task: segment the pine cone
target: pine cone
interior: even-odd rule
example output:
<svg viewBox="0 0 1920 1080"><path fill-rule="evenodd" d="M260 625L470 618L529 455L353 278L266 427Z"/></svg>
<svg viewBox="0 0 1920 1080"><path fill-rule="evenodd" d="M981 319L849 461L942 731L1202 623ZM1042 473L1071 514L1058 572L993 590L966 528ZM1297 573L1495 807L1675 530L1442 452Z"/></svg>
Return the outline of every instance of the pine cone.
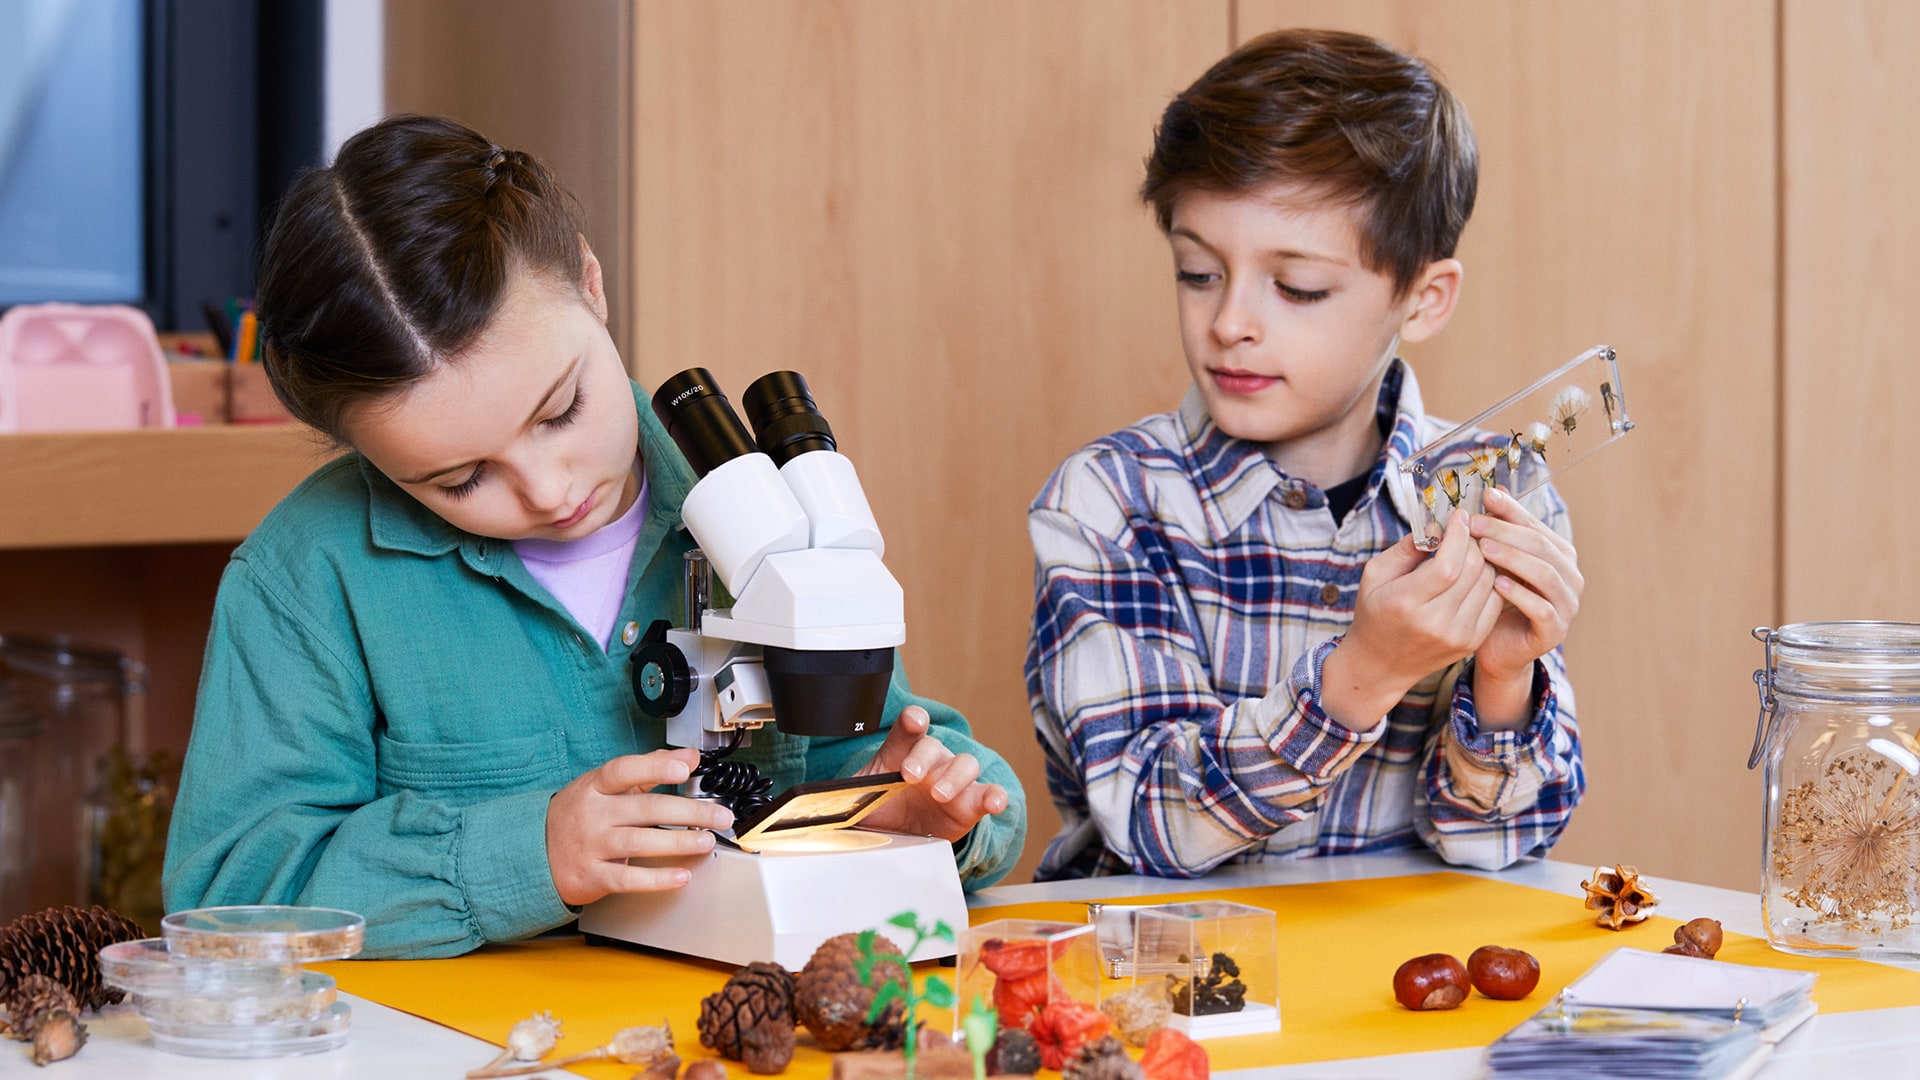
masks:
<svg viewBox="0 0 1920 1080"><path fill-rule="evenodd" d="M0 929L0 992L7 992L33 974L44 974L64 984L82 1009L94 1009L123 1000L124 993L101 983L98 950L116 942L140 939L146 935L136 923L97 904L88 910L74 907L51 908L21 916Z"/></svg>
<svg viewBox="0 0 1920 1080"><path fill-rule="evenodd" d="M1063 1080L1144 1080L1144 1072L1127 1054L1124 1043L1116 1037L1109 1035L1084 1044L1075 1059L1067 1063L1062 1071Z"/></svg>
<svg viewBox="0 0 1920 1080"><path fill-rule="evenodd" d="M792 1057L794 1042L794 976L778 964L755 962L735 972L721 990L702 1000L698 1024L701 1045L717 1050L726 1058L743 1061L754 1073L776 1073L783 1070Z"/></svg>
<svg viewBox="0 0 1920 1080"><path fill-rule="evenodd" d="M3 1002L11 1027L10 1036L21 1041L31 1041L50 1013L56 1009L64 1009L77 1016L81 1010L72 992L62 982L42 974L34 973L9 988Z"/></svg>
<svg viewBox="0 0 1920 1080"><path fill-rule="evenodd" d="M63 1007L56 1007L48 1012L41 1022L32 1040L31 1061L41 1066L73 1056L87 1042L87 1030L74 1013Z"/></svg>
<svg viewBox="0 0 1920 1080"><path fill-rule="evenodd" d="M867 1025L866 1016L880 983L901 981L899 966L890 963L874 965L870 975L873 986L862 984L856 964L860 957L858 934L848 933L827 940L816 950L796 979L795 1013L822 1048L830 1052L875 1048L897 1048L904 1043L904 1007L898 999L889 1004L877 1024ZM900 955L898 948L885 936L874 936L874 954Z"/></svg>

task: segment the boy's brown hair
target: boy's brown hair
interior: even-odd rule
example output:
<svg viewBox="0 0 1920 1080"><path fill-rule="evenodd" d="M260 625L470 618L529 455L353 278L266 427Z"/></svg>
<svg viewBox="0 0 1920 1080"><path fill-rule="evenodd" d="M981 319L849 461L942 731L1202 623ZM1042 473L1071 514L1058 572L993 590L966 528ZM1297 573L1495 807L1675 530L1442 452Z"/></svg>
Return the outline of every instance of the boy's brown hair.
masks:
<svg viewBox="0 0 1920 1080"><path fill-rule="evenodd" d="M1425 62L1403 55L1371 37L1338 31L1295 29L1273 32L1251 40L1214 65L1168 105L1157 128L1140 195L1154 208L1161 230L1170 230L1176 197L1193 189L1242 194L1273 183L1296 183L1327 199L1361 207L1361 254L1369 269L1390 274L1403 295L1430 261L1451 257L1474 205L1477 182L1477 149L1466 111Z"/></svg>

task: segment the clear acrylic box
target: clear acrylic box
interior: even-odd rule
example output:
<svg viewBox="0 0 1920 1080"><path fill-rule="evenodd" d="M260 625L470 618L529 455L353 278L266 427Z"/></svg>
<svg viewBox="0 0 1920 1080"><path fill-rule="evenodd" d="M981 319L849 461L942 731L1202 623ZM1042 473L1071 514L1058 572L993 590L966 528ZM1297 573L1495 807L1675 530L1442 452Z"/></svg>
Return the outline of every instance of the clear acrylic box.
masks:
<svg viewBox="0 0 1920 1080"><path fill-rule="evenodd" d="M962 931L957 966L955 1032L978 999L997 1011L1001 1028L1027 1028L1037 1012L1048 1004L1069 999L1091 1008L1098 1004L1100 957L1093 924L1022 919L1000 919Z"/></svg>
<svg viewBox="0 0 1920 1080"><path fill-rule="evenodd" d="M1142 907L1133 912L1133 954L1131 973L1134 985L1159 979L1166 984L1174 1004L1170 1025L1196 1039L1274 1032L1282 1028L1276 981L1278 968L1275 912L1268 909L1224 901L1199 901Z"/></svg>
<svg viewBox="0 0 1920 1080"><path fill-rule="evenodd" d="M1602 344L1583 353L1414 453L1401 466L1402 479L1411 485L1419 519L1415 524L1416 546L1427 551L1439 546L1446 522L1456 509L1480 514L1487 487L1499 487L1520 500L1578 462L1632 430L1614 349Z"/></svg>

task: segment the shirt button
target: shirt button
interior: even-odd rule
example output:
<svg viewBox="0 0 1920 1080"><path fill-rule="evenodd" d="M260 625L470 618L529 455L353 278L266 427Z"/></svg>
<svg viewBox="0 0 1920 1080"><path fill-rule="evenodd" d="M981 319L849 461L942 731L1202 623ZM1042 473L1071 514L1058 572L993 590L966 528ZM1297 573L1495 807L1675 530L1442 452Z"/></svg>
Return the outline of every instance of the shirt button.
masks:
<svg viewBox="0 0 1920 1080"><path fill-rule="evenodd" d="M1321 591L1321 599L1324 606L1333 606L1339 603L1341 591L1337 585L1329 583L1324 585Z"/></svg>
<svg viewBox="0 0 1920 1080"><path fill-rule="evenodd" d="M637 621L629 621L623 626L621 634L621 642L628 647L634 645L640 634L640 628Z"/></svg>
<svg viewBox="0 0 1920 1080"><path fill-rule="evenodd" d="M1307 502L1307 494L1302 490L1295 487L1286 491L1282 499L1289 508L1296 510L1303 509Z"/></svg>

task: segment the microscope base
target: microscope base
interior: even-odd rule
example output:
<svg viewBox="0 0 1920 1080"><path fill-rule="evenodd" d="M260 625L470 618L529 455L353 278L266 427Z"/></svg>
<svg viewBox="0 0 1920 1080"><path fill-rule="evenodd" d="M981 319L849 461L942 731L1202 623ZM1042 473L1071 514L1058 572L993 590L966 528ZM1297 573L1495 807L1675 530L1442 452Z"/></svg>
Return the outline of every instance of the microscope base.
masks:
<svg viewBox="0 0 1920 1080"><path fill-rule="evenodd" d="M797 973L824 940L839 934L876 928L903 950L912 944L911 935L887 923L894 915L911 910L925 927L944 920L957 934L967 926L967 910L949 842L932 838L848 829L786 839L756 854L721 845L691 866L692 878L684 888L662 892L611 895L584 908L578 923L591 944L606 938L737 965L771 960ZM910 959L915 961L955 955L954 944L929 938Z"/></svg>

